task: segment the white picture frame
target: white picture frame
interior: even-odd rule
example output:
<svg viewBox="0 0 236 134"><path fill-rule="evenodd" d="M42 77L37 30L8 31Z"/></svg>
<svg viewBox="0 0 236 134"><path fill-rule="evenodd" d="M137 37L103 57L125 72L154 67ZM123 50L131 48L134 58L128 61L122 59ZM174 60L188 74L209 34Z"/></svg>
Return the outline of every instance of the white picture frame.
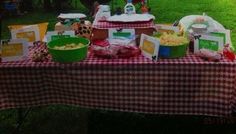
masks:
<svg viewBox="0 0 236 134"><path fill-rule="evenodd" d="M31 44L32 46L33 42L38 41L40 41L40 36L39 27L36 25L31 25L29 26L25 26L19 29L11 30L11 35L12 39L24 39L30 43L28 44ZM19 34L25 34L23 33L28 34L34 34L32 35L31 36L34 36L33 39L30 39L26 37L26 38L19 37ZM29 37L30 37L30 35L28 36Z"/></svg>
<svg viewBox="0 0 236 134"><path fill-rule="evenodd" d="M157 39L153 37L143 34L141 36L140 44L140 48L143 56L144 56L151 60L156 61L157 61L159 54L160 41Z"/></svg>
<svg viewBox="0 0 236 134"><path fill-rule="evenodd" d="M224 46L224 39L223 37L219 37L211 35L196 35L194 38L194 53L200 52L199 51L200 49L203 48L211 50L216 51L218 51L223 50ZM204 45L200 43L203 43L200 41L202 41L206 42L204 47L201 47ZM211 44L206 45L207 42ZM215 48L218 47L217 49Z"/></svg>
<svg viewBox="0 0 236 134"><path fill-rule="evenodd" d="M1 40L1 42L0 46L2 55L1 56L2 62L18 61L25 60L28 58L29 49L28 46L28 42L24 39L14 39L10 40ZM6 52L7 51L9 52Z"/></svg>

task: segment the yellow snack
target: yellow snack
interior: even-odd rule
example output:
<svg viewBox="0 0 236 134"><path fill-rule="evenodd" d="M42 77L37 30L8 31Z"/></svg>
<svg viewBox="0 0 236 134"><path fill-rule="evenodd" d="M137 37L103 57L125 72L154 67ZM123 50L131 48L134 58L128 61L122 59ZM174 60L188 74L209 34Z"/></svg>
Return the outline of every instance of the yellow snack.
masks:
<svg viewBox="0 0 236 134"><path fill-rule="evenodd" d="M69 44L67 44L63 46L55 46L54 49L59 50L71 50L78 49L84 46L82 43L77 44L73 43Z"/></svg>
<svg viewBox="0 0 236 134"><path fill-rule="evenodd" d="M160 43L161 45L170 46L177 46L182 45L188 43L188 39L182 36L178 36L177 34L170 34L164 33L160 38Z"/></svg>

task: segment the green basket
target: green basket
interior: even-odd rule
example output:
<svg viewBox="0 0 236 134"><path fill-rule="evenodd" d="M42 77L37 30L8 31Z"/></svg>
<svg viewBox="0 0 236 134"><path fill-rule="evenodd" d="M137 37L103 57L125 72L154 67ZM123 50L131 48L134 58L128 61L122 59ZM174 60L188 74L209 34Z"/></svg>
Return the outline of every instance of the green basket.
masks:
<svg viewBox="0 0 236 134"><path fill-rule="evenodd" d="M49 52L52 56L53 60L57 62L66 63L77 62L83 60L87 57L88 47L90 43L90 41L88 39L80 37L71 37L69 38L63 38L55 40L52 41L48 43L48 50ZM77 44L81 43L85 45L84 46L80 48L71 50L57 50L53 48L56 46L62 46L68 44L73 44L71 43Z"/></svg>
<svg viewBox="0 0 236 134"><path fill-rule="evenodd" d="M187 48L188 44L182 44L184 45L174 46L168 46L160 45L159 52L159 57L164 58L180 58L185 56L187 51Z"/></svg>

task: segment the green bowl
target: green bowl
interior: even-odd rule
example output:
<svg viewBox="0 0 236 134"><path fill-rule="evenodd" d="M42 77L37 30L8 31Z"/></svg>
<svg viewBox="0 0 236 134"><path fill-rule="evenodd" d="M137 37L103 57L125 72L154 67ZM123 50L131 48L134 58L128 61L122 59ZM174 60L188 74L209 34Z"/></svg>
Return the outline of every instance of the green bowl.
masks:
<svg viewBox="0 0 236 134"><path fill-rule="evenodd" d="M159 52L159 57L164 58L180 58L185 56L187 51L187 48L188 44L182 44L184 45L174 46L170 46L160 45Z"/></svg>
<svg viewBox="0 0 236 134"><path fill-rule="evenodd" d="M88 47L90 43L90 41L88 39L80 37L72 37L68 38L63 38L55 40L52 41L48 43L48 50L52 57L54 61L58 62L65 63L77 62L83 60L87 57ZM84 46L80 48L76 49L68 50L58 50L53 48L56 46L62 46L68 44L73 44L71 43L77 44L81 43L85 45Z"/></svg>

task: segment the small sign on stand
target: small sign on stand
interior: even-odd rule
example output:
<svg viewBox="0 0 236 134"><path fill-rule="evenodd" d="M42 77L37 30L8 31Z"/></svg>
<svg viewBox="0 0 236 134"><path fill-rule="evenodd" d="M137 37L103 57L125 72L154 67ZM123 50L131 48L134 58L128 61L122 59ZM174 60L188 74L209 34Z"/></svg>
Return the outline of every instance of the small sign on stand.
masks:
<svg viewBox="0 0 236 134"><path fill-rule="evenodd" d="M154 61L157 61L158 57L159 50L160 44L159 40L156 39L156 38L143 34L141 36L140 44L140 48L142 52L143 56L144 56Z"/></svg>
<svg viewBox="0 0 236 134"><path fill-rule="evenodd" d="M14 61L18 61L27 59L28 55L28 42L24 39L14 39L10 40L1 40L0 50L1 54L1 61L3 62Z"/></svg>
<svg viewBox="0 0 236 134"><path fill-rule="evenodd" d="M25 39L28 43L29 41L29 45L33 45L33 42L38 41L40 41L40 36L39 27L36 25L32 25L30 26L25 26L19 29L11 30L11 33L12 39Z"/></svg>
<svg viewBox="0 0 236 134"><path fill-rule="evenodd" d="M198 35L194 37L194 53L200 52L198 51L201 49L206 49L214 51L218 51L223 50L224 46L224 38L222 37L220 37L212 35Z"/></svg>

